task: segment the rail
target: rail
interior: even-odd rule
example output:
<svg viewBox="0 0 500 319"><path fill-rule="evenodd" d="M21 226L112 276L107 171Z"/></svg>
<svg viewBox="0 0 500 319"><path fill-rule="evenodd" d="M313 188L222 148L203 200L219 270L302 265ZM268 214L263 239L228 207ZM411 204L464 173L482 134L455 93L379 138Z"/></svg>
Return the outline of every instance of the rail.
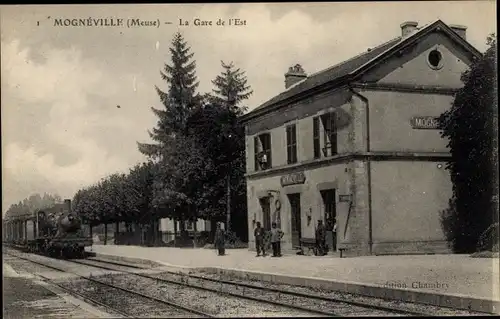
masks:
<svg viewBox="0 0 500 319"><path fill-rule="evenodd" d="M310 300L348 304L348 305L397 314L401 314L409 316L432 316L432 314L404 309L391 308L391 307L337 298L306 294L304 293L275 288L259 286L247 283L240 283L222 279L208 278L203 276L190 274L181 274L177 272L162 270L163 273L190 278L235 286L242 288L256 289L265 292L269 292L276 293L280 295L288 295L302 298L306 298ZM97 267L108 270L121 271L134 275L142 277L156 280L167 283L177 284L209 291L221 293L231 296L248 299L253 301L269 303L273 305L290 307L298 310L307 311L329 316L340 316L336 313L317 309L282 303L272 300L253 297L227 291L223 291L190 283L186 280L182 281L162 278L157 277L146 274L133 272L102 265L89 264L87 261L92 261L100 263L115 265L139 269L141 268L146 269L146 268L119 262L97 259L81 260L69 260L72 262Z"/></svg>
<svg viewBox="0 0 500 319"><path fill-rule="evenodd" d="M161 299L143 294L143 293L124 288L108 283L70 271L56 267L37 261L14 254L8 253L7 254L20 259L28 261L32 263L40 265L44 267L62 272L69 273L77 276L78 278L102 285L134 295L163 304L194 314L196 314L205 317L215 317L212 315L204 312L200 310L185 306L179 304L171 301ZM74 291L68 291L72 294L82 295ZM47 281L48 280L52 283L57 284L49 278L45 277ZM120 313L120 311L112 308L114 312ZM130 317L122 312L121 315L125 315L128 317ZM57 285L62 288L65 289L58 284ZM70 259L65 261L71 261ZM37 276L44 277L40 275L39 275Z"/></svg>

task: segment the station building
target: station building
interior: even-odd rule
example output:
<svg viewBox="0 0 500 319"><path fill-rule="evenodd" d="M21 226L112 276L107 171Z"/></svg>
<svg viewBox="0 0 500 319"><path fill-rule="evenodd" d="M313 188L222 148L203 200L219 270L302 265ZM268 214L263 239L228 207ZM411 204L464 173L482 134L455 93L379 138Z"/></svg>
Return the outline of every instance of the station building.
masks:
<svg viewBox="0 0 500 319"><path fill-rule="evenodd" d="M308 76L300 65L292 66L285 75L285 90L244 116L242 120L246 128L246 156L249 240L249 249L255 249L254 229L258 220L268 229L272 222L277 222L285 233L282 243L283 251L289 251L314 238L317 221L322 219L330 231L335 223L337 248L342 248L346 256L404 253L445 253L449 251L440 223L440 212L447 207L452 191L451 179L444 163L450 156L446 140L441 137L437 125L437 117L452 106L454 92L462 86L461 75L481 53L466 41L466 27L446 24L439 20L419 28L417 22L403 22L397 31L399 36L337 65Z"/></svg>

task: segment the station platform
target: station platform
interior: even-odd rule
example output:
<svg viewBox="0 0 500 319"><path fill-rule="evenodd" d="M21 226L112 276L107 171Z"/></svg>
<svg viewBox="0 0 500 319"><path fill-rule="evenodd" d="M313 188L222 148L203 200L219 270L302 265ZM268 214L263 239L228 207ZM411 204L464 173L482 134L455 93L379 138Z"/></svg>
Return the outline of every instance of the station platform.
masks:
<svg viewBox="0 0 500 319"><path fill-rule="evenodd" d="M3 314L3 318L13 319L24 318L111 318L113 317L84 302L71 296L52 285L38 280L31 274L16 271L9 264L4 261L3 266L3 299L4 305Z"/></svg>
<svg viewBox="0 0 500 319"><path fill-rule="evenodd" d="M340 258L332 256L315 256L285 255L279 258L267 257L256 257L254 252L244 249L226 249L226 256L218 256L215 249L150 247L110 245L95 245L88 250L99 256L112 257L137 261L152 261L159 265L180 268L190 268L285 284L320 287L337 291L342 291L377 297L418 302L443 306L451 306L457 308L499 313L500 309L499 274L499 258L473 258L466 255L405 255Z"/></svg>

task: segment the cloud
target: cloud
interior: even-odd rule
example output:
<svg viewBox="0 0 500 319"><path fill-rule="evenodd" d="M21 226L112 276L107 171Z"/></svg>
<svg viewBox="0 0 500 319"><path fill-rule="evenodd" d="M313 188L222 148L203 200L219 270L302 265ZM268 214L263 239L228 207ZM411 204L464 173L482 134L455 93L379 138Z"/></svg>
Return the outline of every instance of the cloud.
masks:
<svg viewBox="0 0 500 319"><path fill-rule="evenodd" d="M99 135L94 134L96 130L108 129L119 135L133 125L133 117L123 116L119 113L114 117L105 115L117 109L115 104L106 103L107 99L118 94L119 84L96 63L83 59L80 51L75 48L64 50L51 49L43 52L44 62L40 63L30 57L30 50L21 48L18 40L2 44L2 87L8 92L2 102L3 118L8 122L10 116L22 112L42 112L46 118L28 118L24 121L39 121L36 125L40 127L43 138L38 138L38 142L24 147L15 142L15 136L9 136L9 143L3 147L3 166L12 180L24 180L28 183L38 184L34 180L45 180L52 184L45 186L63 191L62 195L72 197L74 192L80 187L95 182L100 178L115 171L126 170L130 165L130 159L116 154L110 154L106 148L98 143ZM63 155L55 150L56 145L63 146L66 151L76 155L77 161L69 165L62 166L57 163L57 157ZM17 130L23 130L23 123L18 117ZM40 142L46 145L45 152L39 152ZM31 189L30 192L44 192L46 189ZM8 131L9 135L16 135L16 129ZM102 103L90 103L91 99ZM8 186L10 181L4 180Z"/></svg>

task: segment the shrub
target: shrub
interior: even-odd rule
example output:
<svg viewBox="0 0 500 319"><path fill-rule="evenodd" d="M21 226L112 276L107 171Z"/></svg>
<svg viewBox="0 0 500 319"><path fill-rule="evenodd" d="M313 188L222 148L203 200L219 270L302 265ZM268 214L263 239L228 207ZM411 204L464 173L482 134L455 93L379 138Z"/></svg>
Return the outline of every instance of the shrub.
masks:
<svg viewBox="0 0 500 319"><path fill-rule="evenodd" d="M499 223L495 223L491 225L480 235L477 245L477 250L480 251L489 251L498 252L499 230Z"/></svg>

